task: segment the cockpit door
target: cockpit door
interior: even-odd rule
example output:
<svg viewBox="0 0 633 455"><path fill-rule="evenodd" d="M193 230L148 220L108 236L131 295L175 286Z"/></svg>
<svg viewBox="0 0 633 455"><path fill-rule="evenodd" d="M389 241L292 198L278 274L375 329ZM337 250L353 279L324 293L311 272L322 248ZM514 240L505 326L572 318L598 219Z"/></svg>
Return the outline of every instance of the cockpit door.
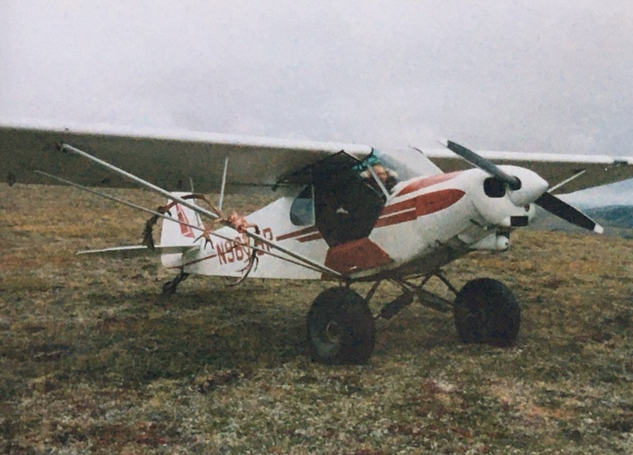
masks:
<svg viewBox="0 0 633 455"><path fill-rule="evenodd" d="M369 236L378 218L384 202L376 190L370 186L352 168L347 172L341 172L324 176L314 181L316 225L330 247Z"/></svg>
<svg viewBox="0 0 633 455"><path fill-rule="evenodd" d="M368 237L375 225L385 201L378 190L359 174L363 169L360 161L344 152L339 152L287 178L287 182L294 182L311 183L313 190L315 223L317 228L327 243L331 247L351 241ZM305 189L300 195L304 198L310 193Z"/></svg>

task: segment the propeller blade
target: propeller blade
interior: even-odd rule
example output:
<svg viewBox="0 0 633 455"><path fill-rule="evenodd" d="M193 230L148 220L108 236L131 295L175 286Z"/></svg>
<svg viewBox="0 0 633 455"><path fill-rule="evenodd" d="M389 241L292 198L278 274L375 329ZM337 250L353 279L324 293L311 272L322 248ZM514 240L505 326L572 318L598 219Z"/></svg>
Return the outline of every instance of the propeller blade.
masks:
<svg viewBox="0 0 633 455"><path fill-rule="evenodd" d="M550 193L543 193L535 202L535 203L556 216L580 227L602 234L604 230L602 226L598 224L582 212L558 198Z"/></svg>
<svg viewBox="0 0 633 455"><path fill-rule="evenodd" d="M465 147L446 139L441 139L440 143L476 167L481 169L502 181L508 184L511 190L517 190L521 188L521 182L519 178L506 173L493 163L478 155Z"/></svg>

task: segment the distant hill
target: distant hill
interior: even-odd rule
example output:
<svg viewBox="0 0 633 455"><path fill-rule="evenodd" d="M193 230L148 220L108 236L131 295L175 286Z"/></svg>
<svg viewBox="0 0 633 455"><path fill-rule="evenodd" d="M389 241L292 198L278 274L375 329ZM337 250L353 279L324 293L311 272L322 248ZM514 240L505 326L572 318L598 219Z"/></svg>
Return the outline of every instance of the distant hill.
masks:
<svg viewBox="0 0 633 455"><path fill-rule="evenodd" d="M615 206L599 207L586 210L586 213L591 217L597 221L601 221L604 225L623 228L633 228L633 205L617 205Z"/></svg>
<svg viewBox="0 0 633 455"><path fill-rule="evenodd" d="M614 206L587 208L582 208L583 212L585 213L605 228L605 234L609 236L615 236L633 239L633 206L629 205L619 205ZM531 229L579 233L588 232L580 228L564 221L554 216L542 209L537 208L537 213L535 218L530 225Z"/></svg>

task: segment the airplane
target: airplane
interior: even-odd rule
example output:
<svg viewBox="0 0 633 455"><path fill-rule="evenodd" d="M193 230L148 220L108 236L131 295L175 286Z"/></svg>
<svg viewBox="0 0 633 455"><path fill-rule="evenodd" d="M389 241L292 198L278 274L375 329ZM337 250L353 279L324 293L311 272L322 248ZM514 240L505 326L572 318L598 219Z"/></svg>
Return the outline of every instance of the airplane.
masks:
<svg viewBox="0 0 633 455"><path fill-rule="evenodd" d="M9 183L43 183L66 184L150 214L141 244L83 251L77 254L133 257L144 254L158 254L163 265L177 273L174 279L164 284L162 292L170 296L189 275L224 276L235 286L247 277L332 281L332 286L317 295L307 314L307 336L310 354L315 361L330 364L364 364L369 360L375 344L377 319L390 319L415 301L433 309L452 313L460 341L505 346L515 343L521 324L520 306L511 290L498 280L477 277L458 290L444 274L441 268L473 251L506 251L513 231L529 225L538 206L567 221L597 234L604 228L555 195L633 178L633 157L509 152L475 152L452 141L442 140L443 149L413 148L380 150L364 145L234 136L185 131L161 131L103 125L62 127L41 122L0 124L0 181ZM103 193L98 187L128 187L139 186L164 197L168 204L155 210ZM223 198L228 192L274 196L275 201L247 215L224 211ZM393 282L402 293L374 315L368 305L383 282ZM431 279L440 280L455 296L453 302L424 288ZM360 282L374 283L364 297L352 288ZM161 220L160 242L154 245L153 228ZM215 206L204 192L219 192L219 202Z"/></svg>

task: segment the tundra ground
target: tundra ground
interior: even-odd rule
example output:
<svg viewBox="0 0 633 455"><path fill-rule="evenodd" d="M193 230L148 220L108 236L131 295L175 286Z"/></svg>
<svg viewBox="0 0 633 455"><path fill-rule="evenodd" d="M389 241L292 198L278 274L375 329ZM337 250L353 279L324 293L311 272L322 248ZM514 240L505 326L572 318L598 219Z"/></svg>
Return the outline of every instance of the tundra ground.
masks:
<svg viewBox="0 0 633 455"><path fill-rule="evenodd" d="M138 243L147 216L65 187L0 185L0 451L13 454L66 453L178 454L271 453L279 454L554 453L608 454L633 452L633 240L585 235L524 231L514 232L512 250L502 254L473 254L447 267L445 273L458 287L475 277L489 276L504 281L521 301L523 323L517 344L509 348L459 344L451 317L414 304L389 322L378 322L378 343L368 366L336 367L313 364L308 357L304 319L311 301L331 283L265 280L250 280L235 288L227 288L222 279L193 277L181 284L177 294L167 299L160 295L161 284L173 275L160 267L157 258L125 260L75 257L79 249ZM153 208L163 202L138 190L118 190L113 193ZM399 293L396 287L381 286L371 305L374 312ZM231 198L226 205L244 210L255 208L251 198Z"/></svg>

